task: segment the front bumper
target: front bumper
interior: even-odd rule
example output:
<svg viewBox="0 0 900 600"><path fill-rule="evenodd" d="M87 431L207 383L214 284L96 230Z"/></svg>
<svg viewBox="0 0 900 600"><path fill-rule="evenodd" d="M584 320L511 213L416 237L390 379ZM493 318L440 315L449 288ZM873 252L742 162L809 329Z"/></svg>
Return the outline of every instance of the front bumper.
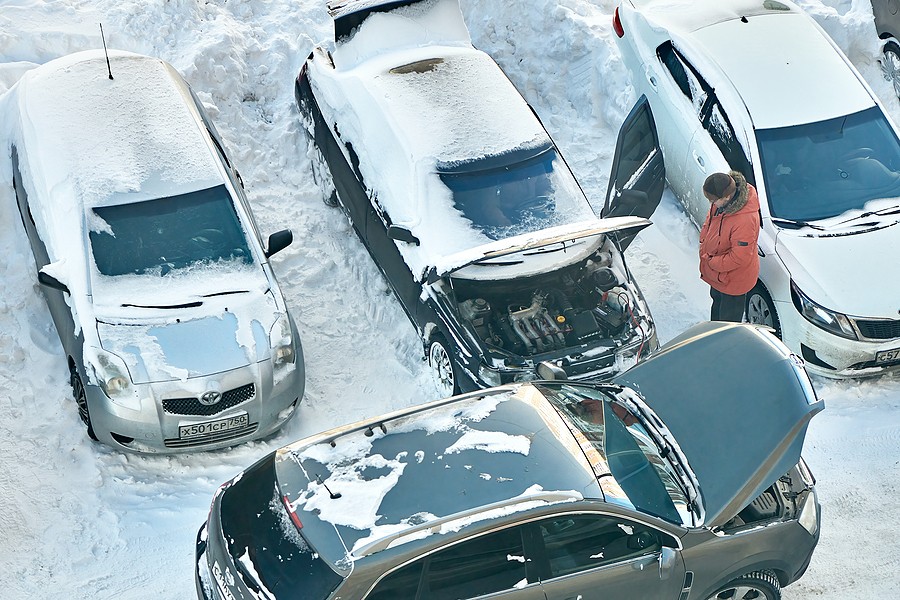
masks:
<svg viewBox="0 0 900 600"><path fill-rule="evenodd" d="M875 376L892 371L900 371L900 358L882 363L876 362L877 353L891 350L900 349L900 338L881 340L852 340L829 333L806 320L790 302L776 302L778 314L781 318L782 339L789 348L803 358L809 371L821 376L833 378L851 378Z"/></svg>
<svg viewBox="0 0 900 600"><path fill-rule="evenodd" d="M87 383L85 389L94 432L100 441L125 451L153 453L171 453L222 448L271 435L292 416L303 393L305 378L302 355L298 352L294 369L275 383L269 361L205 377L136 385L141 405L130 408L110 399L99 386ZM210 389L222 392L217 405L205 406L198 399ZM192 437L180 435L183 426L196 426L210 431ZM239 425L227 429L209 424L226 421Z"/></svg>

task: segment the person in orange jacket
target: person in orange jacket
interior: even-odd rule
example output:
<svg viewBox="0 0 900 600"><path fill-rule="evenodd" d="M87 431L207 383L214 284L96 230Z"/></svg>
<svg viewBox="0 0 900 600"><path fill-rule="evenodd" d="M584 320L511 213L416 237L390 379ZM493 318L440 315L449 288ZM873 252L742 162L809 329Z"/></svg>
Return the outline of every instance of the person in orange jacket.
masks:
<svg viewBox="0 0 900 600"><path fill-rule="evenodd" d="M711 320L740 322L743 318L746 294L756 285L759 273L759 260L757 244L760 227L760 209L757 191L737 170L727 173L713 173L704 181L703 192L712 205L700 232L700 277L711 286L710 294L712 299Z"/></svg>

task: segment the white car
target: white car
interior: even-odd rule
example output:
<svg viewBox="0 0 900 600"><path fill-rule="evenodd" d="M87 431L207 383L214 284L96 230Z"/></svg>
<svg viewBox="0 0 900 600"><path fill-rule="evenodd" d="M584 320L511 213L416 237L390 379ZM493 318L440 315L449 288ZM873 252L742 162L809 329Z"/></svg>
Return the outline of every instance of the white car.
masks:
<svg viewBox="0 0 900 600"><path fill-rule="evenodd" d="M3 99L2 111L17 205L38 271L37 275L59 334L78 411L90 437L127 451L169 452L217 448L268 435L286 423L303 394L304 370L299 337L267 258L292 242L289 229L271 234L265 251L238 175L201 103L178 72L162 60L123 52L88 51L53 60L25 74Z"/></svg>
<svg viewBox="0 0 900 600"><path fill-rule="evenodd" d="M654 114L670 187L697 224L702 223L710 207L700 189L707 175L731 168L742 172L758 189L761 205L759 284L747 295L747 319L773 327L791 349L803 356L812 372L835 377L870 375L900 366L900 261L890 256L900 245L900 147L897 129L870 88L834 43L810 17L791 2L747 0L623 0L616 9L613 24L623 61L631 72L636 95L646 94Z"/></svg>

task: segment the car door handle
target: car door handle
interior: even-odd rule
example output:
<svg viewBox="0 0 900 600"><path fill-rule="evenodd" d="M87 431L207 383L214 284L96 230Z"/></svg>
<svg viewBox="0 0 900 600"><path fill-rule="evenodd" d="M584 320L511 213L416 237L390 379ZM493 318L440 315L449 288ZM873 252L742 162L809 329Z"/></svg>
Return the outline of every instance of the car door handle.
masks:
<svg viewBox="0 0 900 600"><path fill-rule="evenodd" d="M704 158L700 155L699 155L696 150L691 153L695 161L700 168L700 169L704 174L706 171L706 167Z"/></svg>
<svg viewBox="0 0 900 600"><path fill-rule="evenodd" d="M658 81L654 73L648 67L645 71L645 75L651 87L654 91L658 91Z"/></svg>

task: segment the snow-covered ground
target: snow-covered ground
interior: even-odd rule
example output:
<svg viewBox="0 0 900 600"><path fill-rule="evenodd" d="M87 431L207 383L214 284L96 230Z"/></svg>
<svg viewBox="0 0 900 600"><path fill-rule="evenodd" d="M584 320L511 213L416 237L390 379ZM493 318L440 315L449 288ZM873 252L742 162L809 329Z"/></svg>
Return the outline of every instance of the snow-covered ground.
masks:
<svg viewBox="0 0 900 600"><path fill-rule="evenodd" d="M174 64L208 105L239 169L265 235L287 225L295 230L295 243L272 260L300 329L307 362L307 393L297 416L274 438L223 451L174 457L124 455L88 441L77 418L58 339L37 287L34 267L14 204L9 163L0 155L0 438L0 567L7 599L60 598L172 599L193 597L193 541L217 486L264 454L306 434L432 398L432 389L414 330L340 212L323 205L313 180L293 97L293 81L308 50L332 35L324 0L3 0L0 4L0 93L30 66L75 51L101 47L98 23L102 21L110 47L158 56ZM824 518L821 542L806 577L785 591L785 598L893 598L900 583L900 544L894 530L900 518L900 376L863 381L814 381L828 408L811 425L804 454L817 477ZM474 43L491 54L535 107L565 153L597 209L603 203L617 127L635 99L611 35L612 0L460 0ZM668 192L649 229L628 249L629 260L653 310L663 342L708 315L707 289L697 278L696 231ZM877 41L868 0L800 0L838 42L899 120L900 106L879 74ZM733 452L752 433L735 428Z"/></svg>

